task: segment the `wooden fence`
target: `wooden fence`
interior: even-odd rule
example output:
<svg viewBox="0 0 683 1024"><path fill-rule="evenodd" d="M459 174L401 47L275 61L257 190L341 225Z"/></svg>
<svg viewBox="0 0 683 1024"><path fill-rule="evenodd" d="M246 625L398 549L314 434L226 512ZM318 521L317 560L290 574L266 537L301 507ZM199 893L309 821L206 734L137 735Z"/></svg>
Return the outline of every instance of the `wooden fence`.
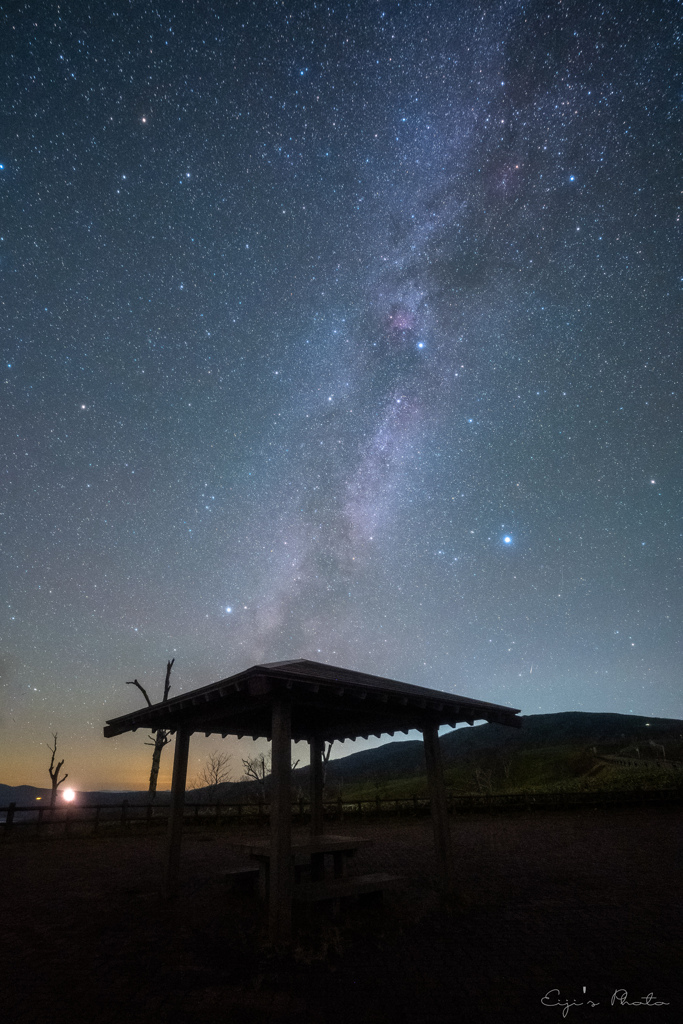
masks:
<svg viewBox="0 0 683 1024"><path fill-rule="evenodd" d="M98 804L47 806L17 806L14 802L0 809L5 835L16 826L38 833L45 829L52 834L58 825L67 834L76 827L90 826L93 833L104 827L153 829L164 825L168 819L170 805L149 803L139 804L125 800L118 804ZM488 794L448 794L448 806L451 813L472 811L554 809L585 806L594 807L683 802L683 788L618 791ZM407 798L382 798L350 800L341 797L324 803L325 817L331 820L368 815L416 815L429 813L430 804L427 798L414 796ZM239 821L268 822L270 806L266 803L185 803L184 818L187 825L221 825ZM292 803L293 822L308 820L311 805L303 798Z"/></svg>
<svg viewBox="0 0 683 1024"><path fill-rule="evenodd" d="M609 764L616 764L622 767L634 768L643 771L654 769L671 773L683 773L683 762L667 760L665 759L644 758L624 755L605 755L597 755L598 759Z"/></svg>

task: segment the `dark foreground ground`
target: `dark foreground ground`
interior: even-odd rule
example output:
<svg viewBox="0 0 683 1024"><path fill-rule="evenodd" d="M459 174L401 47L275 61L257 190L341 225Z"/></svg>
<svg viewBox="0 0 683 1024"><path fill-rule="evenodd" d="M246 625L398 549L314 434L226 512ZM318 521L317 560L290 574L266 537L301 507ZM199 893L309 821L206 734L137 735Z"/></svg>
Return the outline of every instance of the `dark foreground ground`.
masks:
<svg viewBox="0 0 683 1024"><path fill-rule="evenodd" d="M267 947L259 905L250 897L229 894L220 871L236 861L226 847L228 840L254 834L255 827L189 832L185 840L180 898L170 907L158 895L163 836L119 835L27 838L19 829L0 844L0 1018L4 1024L64 1024L74 1022L185 1024L292 1022L299 1024L392 1024L563 1021L593 1024L650 1021L660 1024L683 1021L682 829L680 808L646 808L458 816L452 823L462 887L456 906L444 908L436 892L429 818L344 822L344 833L373 837L374 845L356 856L353 871L388 870L408 877L405 890L388 895L383 908L353 908L338 924L323 915L301 922L290 952ZM611 1005L615 989L632 1004L647 997L671 1005Z"/></svg>

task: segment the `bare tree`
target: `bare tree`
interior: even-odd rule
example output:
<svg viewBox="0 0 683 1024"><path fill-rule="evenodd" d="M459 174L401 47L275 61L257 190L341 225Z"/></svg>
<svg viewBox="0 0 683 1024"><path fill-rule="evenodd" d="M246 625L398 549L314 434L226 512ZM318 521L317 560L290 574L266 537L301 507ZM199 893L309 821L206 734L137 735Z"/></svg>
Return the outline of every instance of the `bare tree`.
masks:
<svg viewBox="0 0 683 1024"><path fill-rule="evenodd" d="M477 786L479 793L487 792L491 794L492 788L492 771L476 764L473 771L473 776Z"/></svg>
<svg viewBox="0 0 683 1024"><path fill-rule="evenodd" d="M170 735L168 730L158 729L155 734L151 735L145 744L153 747L153 753L148 792L155 799L162 750L170 741ZM163 702L167 701L170 688L170 675L175 658L167 662L164 690ZM125 684L128 685L135 685L142 693L151 708L152 703L144 687L136 679Z"/></svg>
<svg viewBox="0 0 683 1024"><path fill-rule="evenodd" d="M242 762L244 770L243 781L254 781L259 788L257 790L259 802L264 801L267 788L267 783L272 771L272 754L270 751L266 754L261 754L251 757L243 758ZM291 764L292 771L298 766L299 761L298 759Z"/></svg>
<svg viewBox="0 0 683 1024"><path fill-rule="evenodd" d="M211 753L198 775L191 784L192 789L202 788L206 790L207 803L214 803L219 786L226 782L230 781L231 775L230 763L232 755L215 750Z"/></svg>
<svg viewBox="0 0 683 1024"><path fill-rule="evenodd" d="M51 808L55 807L58 786L62 784L68 777L67 773L59 780L58 775L64 763L63 759L58 762L55 767L55 761L57 745L57 733L53 733L53 746L48 748L51 752L51 761L48 769L52 785L51 800L50 804Z"/></svg>
<svg viewBox="0 0 683 1024"><path fill-rule="evenodd" d="M327 746L326 751L323 746L322 761L322 782L323 790L325 789L328 763L329 761L333 743L330 741Z"/></svg>
<svg viewBox="0 0 683 1024"><path fill-rule="evenodd" d="M241 760L244 768L243 780L256 782L265 791L265 780L270 773L271 763L271 756L262 753L255 756L249 756Z"/></svg>

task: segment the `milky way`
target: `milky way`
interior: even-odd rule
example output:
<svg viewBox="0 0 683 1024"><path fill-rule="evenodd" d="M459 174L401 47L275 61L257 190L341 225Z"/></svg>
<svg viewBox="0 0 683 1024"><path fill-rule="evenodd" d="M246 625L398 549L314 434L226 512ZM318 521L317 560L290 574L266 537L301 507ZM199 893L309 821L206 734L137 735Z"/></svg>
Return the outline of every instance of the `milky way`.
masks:
<svg viewBox="0 0 683 1024"><path fill-rule="evenodd" d="M58 729L77 784L144 784L146 752L139 737L105 743L102 721L135 706L126 678L159 688L166 657L176 656L174 689L191 689L261 660L308 657L540 712L587 709L680 717L680 272L676 269L681 78L674 3L418 3L134 5L107 14L99 5L63 4L55 16L26 3L1 16L6 130L0 154L3 384L2 428L2 782L40 781L44 742Z"/></svg>

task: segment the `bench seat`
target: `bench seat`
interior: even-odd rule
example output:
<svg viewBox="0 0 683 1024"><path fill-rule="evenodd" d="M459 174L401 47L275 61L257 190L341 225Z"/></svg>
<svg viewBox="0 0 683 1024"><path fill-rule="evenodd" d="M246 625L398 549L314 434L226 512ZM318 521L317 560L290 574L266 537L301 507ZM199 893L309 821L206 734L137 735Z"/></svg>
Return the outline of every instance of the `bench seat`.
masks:
<svg viewBox="0 0 683 1024"><path fill-rule="evenodd" d="M292 894L293 900L298 902L313 903L372 893L380 893L387 889L401 885L404 881L403 877L382 873L373 873L331 880L316 882L303 882L293 887Z"/></svg>
<svg viewBox="0 0 683 1024"><path fill-rule="evenodd" d="M259 870L258 865L231 869L224 872L222 876L229 888L236 891L253 891L258 881L259 875Z"/></svg>

